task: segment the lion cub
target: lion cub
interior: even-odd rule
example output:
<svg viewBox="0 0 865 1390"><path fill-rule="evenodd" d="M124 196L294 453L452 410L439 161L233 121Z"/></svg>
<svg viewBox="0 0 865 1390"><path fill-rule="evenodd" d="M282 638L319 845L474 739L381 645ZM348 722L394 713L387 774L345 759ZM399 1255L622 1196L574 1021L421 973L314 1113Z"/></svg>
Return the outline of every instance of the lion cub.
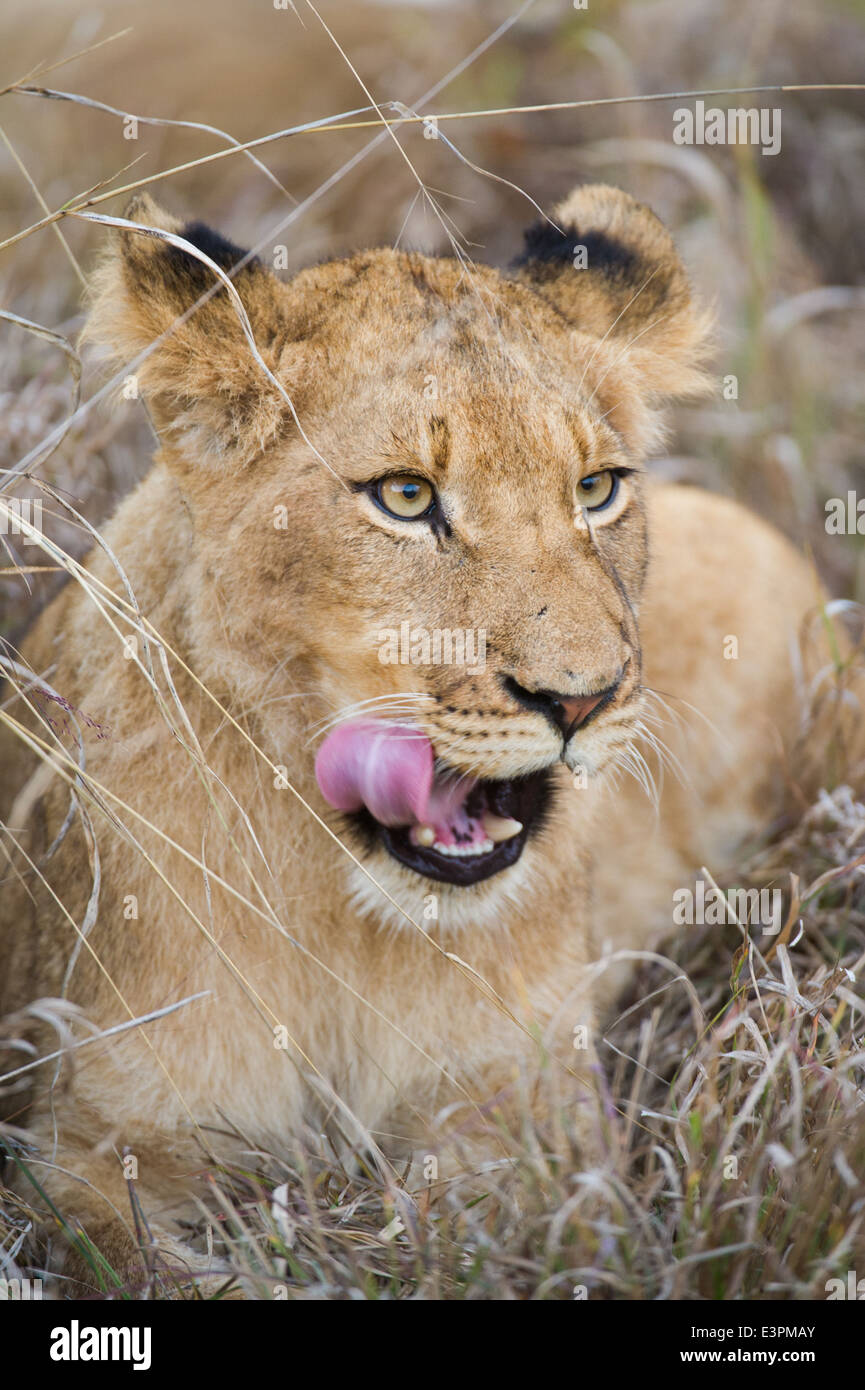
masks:
<svg viewBox="0 0 865 1390"><path fill-rule="evenodd" d="M695 308L672 238L648 209L610 186L580 187L526 236L525 250L507 271L381 248L307 269L286 283L201 223L183 225L145 197L127 214L145 227L169 229L234 278L260 357L254 356L229 293L203 260L150 234L122 232L94 275L89 335L137 382L161 441L151 471L120 507L85 567L34 624L7 689L7 846L0 945L5 1009L63 995L89 1022L67 1068L38 1067L26 1122L42 1148L27 1164L64 1219L130 1279L140 1259L128 1178L156 1240L177 1256L177 1220L194 1212L195 1172L253 1146L290 1154L323 1128L348 1150L364 1148L387 1174L403 1152L433 1157L438 1175L498 1164L525 1110L564 1097L589 1163L595 1151L597 1010L621 979L618 949L646 946L672 924L672 897L705 864L722 873L740 842L767 827L782 801L782 758L800 727L792 651L803 617L820 598L805 563L774 530L726 499L650 482L644 460L660 439L662 402L706 390L707 317ZM646 769L662 703L682 713L663 735L684 776L667 776L657 808L628 770Z"/></svg>

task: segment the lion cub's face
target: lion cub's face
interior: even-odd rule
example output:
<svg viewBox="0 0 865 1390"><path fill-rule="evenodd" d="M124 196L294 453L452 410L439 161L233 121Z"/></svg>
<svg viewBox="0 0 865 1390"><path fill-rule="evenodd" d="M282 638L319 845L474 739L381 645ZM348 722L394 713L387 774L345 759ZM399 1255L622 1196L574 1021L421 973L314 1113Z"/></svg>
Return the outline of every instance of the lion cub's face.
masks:
<svg viewBox="0 0 865 1390"><path fill-rule="evenodd" d="M458 894L493 894L543 846L536 833L548 817L553 769L563 764L590 779L612 764L633 736L641 702L641 655L637 616L648 553L641 479L642 453L656 435L655 396L697 388L696 350L702 333L672 243L653 215L613 189L582 189L555 212L557 225L530 233L524 258L508 274L383 250L307 270L286 286L254 262L236 277L259 348L298 416L251 357L224 292L206 302L141 368L142 381L192 517L202 647L245 705L257 686L272 738L280 708L297 746L282 753L295 776L316 757L319 787L350 840L364 843L387 887L431 878ZM183 252L132 235L100 275L94 329L123 352L138 351L213 283L212 273ZM227 269L241 256L237 249L195 224L180 233ZM147 202L133 216L145 225L178 226Z"/></svg>

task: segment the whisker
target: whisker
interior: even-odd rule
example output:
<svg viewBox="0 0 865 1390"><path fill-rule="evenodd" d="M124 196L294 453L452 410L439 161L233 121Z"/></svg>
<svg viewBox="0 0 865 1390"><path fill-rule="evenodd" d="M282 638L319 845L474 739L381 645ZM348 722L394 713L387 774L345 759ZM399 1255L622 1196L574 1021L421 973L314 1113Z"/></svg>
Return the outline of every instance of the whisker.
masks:
<svg viewBox="0 0 865 1390"><path fill-rule="evenodd" d="M371 714L377 709L387 710L390 714L397 707L409 710L415 710L430 699L426 692L393 692L388 694L372 697L347 705L317 721L310 726L310 736L314 737L325 730L358 714Z"/></svg>
<svg viewBox="0 0 865 1390"><path fill-rule="evenodd" d="M657 815L659 808L658 790L647 763L632 741L629 741L619 759L619 766L626 772L631 775L645 793L647 798L654 808Z"/></svg>
<svg viewBox="0 0 865 1390"><path fill-rule="evenodd" d="M729 751L730 747L730 740L714 722L706 716L704 712L682 697L673 695L668 692L661 692L646 686L642 686L643 691L654 698L671 716L674 720L678 720L689 732L693 732L685 720L683 716L672 710L667 702L673 700L684 707L689 713L697 716L705 726L718 740L721 745Z"/></svg>
<svg viewBox="0 0 865 1390"><path fill-rule="evenodd" d="M691 787L692 785L689 773L679 758L661 737L645 725L644 721L640 719L635 726L638 732L646 741L658 757L662 778L664 768L668 769L671 773L682 786ZM661 780L661 789L664 784Z"/></svg>

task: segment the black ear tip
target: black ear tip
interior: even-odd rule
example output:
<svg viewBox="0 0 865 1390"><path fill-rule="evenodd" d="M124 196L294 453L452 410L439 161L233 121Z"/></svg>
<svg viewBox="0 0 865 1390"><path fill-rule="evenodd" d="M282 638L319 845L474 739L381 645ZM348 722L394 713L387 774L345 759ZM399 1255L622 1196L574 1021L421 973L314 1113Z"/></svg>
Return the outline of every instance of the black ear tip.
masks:
<svg viewBox="0 0 865 1390"><path fill-rule="evenodd" d="M585 251L585 265L587 269L609 275L631 278L639 262L639 256L615 236L600 230L588 230L582 233L573 221L562 230L548 221L538 221L524 232L524 250L513 264L513 268L536 267L540 275L556 274L567 264L573 264L576 251L580 248Z"/></svg>
<svg viewBox="0 0 865 1390"><path fill-rule="evenodd" d="M248 252L226 238L203 222L197 220L187 224L180 230L179 234L218 265L222 270L229 272L240 262L245 260L247 264L258 261L256 257L250 257ZM178 251L177 255L185 255Z"/></svg>
<svg viewBox="0 0 865 1390"><path fill-rule="evenodd" d="M524 251L515 259L514 266L520 266L532 262L544 262L570 260L579 241L575 227L564 232L547 220L538 220L524 231Z"/></svg>
<svg viewBox="0 0 865 1390"><path fill-rule="evenodd" d="M243 272L260 267L259 259L200 221L193 221L180 228L177 234L199 250L227 274L237 273L236 268L242 264ZM214 287L214 274L205 263L182 249L169 244L164 247L165 260L163 264L166 272L182 287L184 293L201 293Z"/></svg>

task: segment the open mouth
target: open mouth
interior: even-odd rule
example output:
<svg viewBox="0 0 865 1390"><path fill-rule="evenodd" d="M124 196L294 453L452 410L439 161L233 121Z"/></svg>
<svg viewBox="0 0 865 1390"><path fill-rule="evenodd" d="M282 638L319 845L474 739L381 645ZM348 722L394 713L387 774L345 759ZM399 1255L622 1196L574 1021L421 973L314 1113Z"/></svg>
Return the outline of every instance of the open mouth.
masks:
<svg viewBox="0 0 865 1390"><path fill-rule="evenodd" d="M548 769L511 779L480 779L462 776L436 762L430 741L417 730L376 721L360 721L336 727L324 741L315 762L319 787L329 804L350 815L370 844L379 843L400 863L429 879L460 886L474 885L517 862L530 835L542 826L551 795L551 775Z"/></svg>
<svg viewBox="0 0 865 1390"><path fill-rule="evenodd" d="M453 842L449 845L438 833L431 844L420 843L421 838L428 840L431 827L392 828L376 824L381 841L394 858L427 878L458 885L469 885L483 880L517 862L530 834L538 829L550 795L550 773L545 770L517 779L475 781L464 803L464 814L457 823L449 826Z"/></svg>

